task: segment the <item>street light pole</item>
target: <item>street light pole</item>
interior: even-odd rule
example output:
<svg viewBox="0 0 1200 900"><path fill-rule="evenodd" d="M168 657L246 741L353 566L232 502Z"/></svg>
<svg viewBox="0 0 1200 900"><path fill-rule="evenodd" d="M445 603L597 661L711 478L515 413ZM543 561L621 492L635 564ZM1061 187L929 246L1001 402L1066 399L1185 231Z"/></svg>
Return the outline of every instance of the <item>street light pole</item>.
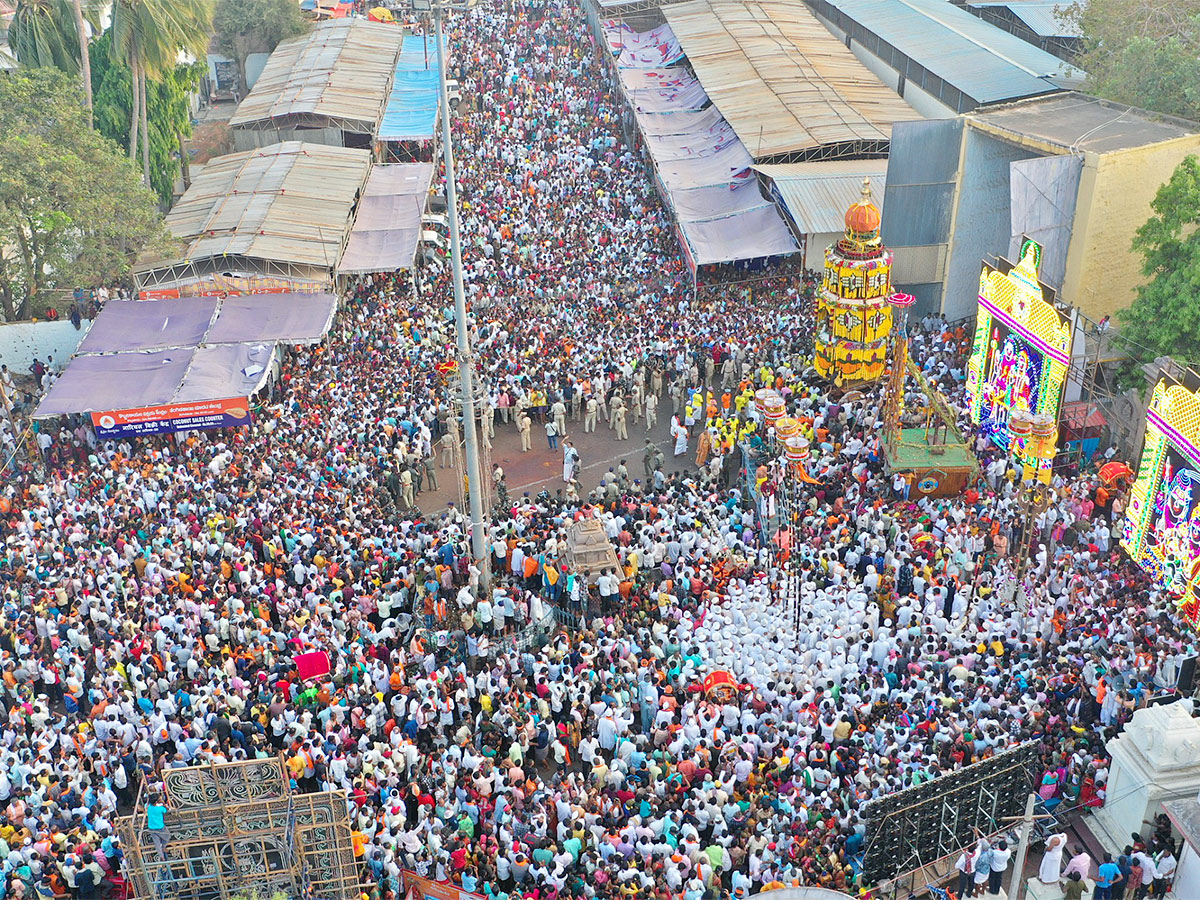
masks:
<svg viewBox="0 0 1200 900"><path fill-rule="evenodd" d="M458 366L462 397L463 421L469 500L471 553L481 573L481 587L488 586L490 561L484 529L483 488L480 469L473 383L474 377L474 363L470 348L462 271L462 259L454 162L451 133L448 90L443 44L442 3L434 3L433 8L435 28L436 60L439 78L441 123L445 177L446 201L449 225L455 311Z"/></svg>

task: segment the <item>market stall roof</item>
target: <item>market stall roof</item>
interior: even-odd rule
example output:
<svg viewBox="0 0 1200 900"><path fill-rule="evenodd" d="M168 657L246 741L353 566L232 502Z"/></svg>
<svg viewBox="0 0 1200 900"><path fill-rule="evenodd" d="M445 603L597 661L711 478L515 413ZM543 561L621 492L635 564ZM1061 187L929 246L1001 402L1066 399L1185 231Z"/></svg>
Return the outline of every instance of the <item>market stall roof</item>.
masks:
<svg viewBox="0 0 1200 900"><path fill-rule="evenodd" d="M697 0L661 8L706 93L733 127L755 160L792 153L812 152L835 145L876 145L888 142L893 122L920 119L920 115L873 75L802 3L779 0Z"/></svg>
<svg viewBox="0 0 1200 900"><path fill-rule="evenodd" d="M752 159L740 141L724 146L705 156L689 157L656 162L656 171L661 182L669 192L710 186L743 184L754 179L751 171Z"/></svg>
<svg viewBox="0 0 1200 900"><path fill-rule="evenodd" d="M290 293L286 294L258 294L224 297L189 297L155 300L110 300L93 322L74 356L141 351L191 346L263 341L283 341L289 343L312 343L320 340L330 327L337 303L335 295L328 293Z"/></svg>
<svg viewBox="0 0 1200 900"><path fill-rule="evenodd" d="M108 302L94 320L76 351L76 355L126 351L140 351L197 345L203 341L220 301L215 297L187 297L172 300L144 301L114 299Z"/></svg>
<svg viewBox="0 0 1200 900"><path fill-rule="evenodd" d="M626 96L636 112L663 113L682 110L699 110L710 102L699 81L682 67L653 69L618 69L619 77Z"/></svg>
<svg viewBox="0 0 1200 900"><path fill-rule="evenodd" d="M772 205L760 195L757 184L751 182L732 188L728 185L708 186L674 192L669 195L668 200L678 220L683 221L710 219Z"/></svg>
<svg viewBox="0 0 1200 900"><path fill-rule="evenodd" d="M166 217L165 226L184 246L178 258L144 255L135 266L135 274L197 261L233 257L333 270L340 253L356 199L367 177L371 161L370 151L290 141L211 159Z"/></svg>
<svg viewBox="0 0 1200 900"><path fill-rule="evenodd" d="M358 208L356 218L338 268L338 273L345 274L389 271L412 268L421 231L422 220L433 176L433 165L429 163L377 165L371 173Z"/></svg>
<svg viewBox="0 0 1200 900"><path fill-rule="evenodd" d="M436 42L423 35L410 35L404 39L402 52L397 62L390 94L377 135L381 141L432 140L435 134L440 98L440 87L436 63Z"/></svg>
<svg viewBox="0 0 1200 900"><path fill-rule="evenodd" d="M755 170L771 180L789 214L801 232L808 234L840 233L844 230L846 210L860 201L864 176L870 178L874 197L883 198L886 179L887 160L831 160L800 163L755 166Z"/></svg>
<svg viewBox="0 0 1200 900"><path fill-rule="evenodd" d="M305 124L330 124L358 133L373 134L380 119L404 36L403 30L392 24L372 22L359 18L347 18L318 23L306 34L278 44L254 86L230 120L230 127L276 127L302 116Z"/></svg>
<svg viewBox="0 0 1200 900"><path fill-rule="evenodd" d="M338 301L332 293L309 294L261 294L230 297L185 297L180 299L109 301L91 326L79 349L38 406L36 419L78 413L247 396L258 390L268 375L276 343L316 343L329 331Z"/></svg>

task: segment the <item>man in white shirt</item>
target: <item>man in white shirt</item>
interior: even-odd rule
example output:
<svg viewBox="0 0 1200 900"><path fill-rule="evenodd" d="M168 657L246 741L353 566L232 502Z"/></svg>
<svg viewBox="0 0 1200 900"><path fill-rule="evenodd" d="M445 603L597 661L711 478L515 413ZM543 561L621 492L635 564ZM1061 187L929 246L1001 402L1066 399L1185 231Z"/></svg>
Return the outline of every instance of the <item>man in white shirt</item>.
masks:
<svg viewBox="0 0 1200 900"><path fill-rule="evenodd" d="M989 894L998 895L1001 889L1003 878L1011 856L1011 852L1008 848L1006 841L1000 840L991 852L988 890Z"/></svg>
<svg viewBox="0 0 1200 900"><path fill-rule="evenodd" d="M1169 888L1177 867L1177 860L1169 848L1156 855L1154 862L1154 881L1152 895L1157 900L1162 900Z"/></svg>

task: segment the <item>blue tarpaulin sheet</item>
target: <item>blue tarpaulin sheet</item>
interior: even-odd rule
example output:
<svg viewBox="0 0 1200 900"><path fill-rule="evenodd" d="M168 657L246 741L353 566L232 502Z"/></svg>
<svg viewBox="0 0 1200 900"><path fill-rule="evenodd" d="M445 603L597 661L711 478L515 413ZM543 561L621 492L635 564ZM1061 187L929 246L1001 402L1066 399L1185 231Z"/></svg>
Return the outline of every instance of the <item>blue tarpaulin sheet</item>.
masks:
<svg viewBox="0 0 1200 900"><path fill-rule="evenodd" d="M410 35L404 39L402 52L396 68L391 93L385 110L378 137L382 141L433 140L437 121L439 96L439 83L436 65L436 45L433 36Z"/></svg>

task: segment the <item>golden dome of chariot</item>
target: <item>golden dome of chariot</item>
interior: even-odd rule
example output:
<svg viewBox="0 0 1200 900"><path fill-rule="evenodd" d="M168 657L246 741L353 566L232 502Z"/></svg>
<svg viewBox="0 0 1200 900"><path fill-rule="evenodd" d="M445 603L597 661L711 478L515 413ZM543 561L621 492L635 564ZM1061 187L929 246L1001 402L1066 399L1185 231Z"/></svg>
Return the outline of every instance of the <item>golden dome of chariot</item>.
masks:
<svg viewBox="0 0 1200 900"><path fill-rule="evenodd" d="M844 218L847 233L847 237L869 237L877 234L881 223L881 213L878 207L873 203L869 177L864 177L861 199L849 207Z"/></svg>

